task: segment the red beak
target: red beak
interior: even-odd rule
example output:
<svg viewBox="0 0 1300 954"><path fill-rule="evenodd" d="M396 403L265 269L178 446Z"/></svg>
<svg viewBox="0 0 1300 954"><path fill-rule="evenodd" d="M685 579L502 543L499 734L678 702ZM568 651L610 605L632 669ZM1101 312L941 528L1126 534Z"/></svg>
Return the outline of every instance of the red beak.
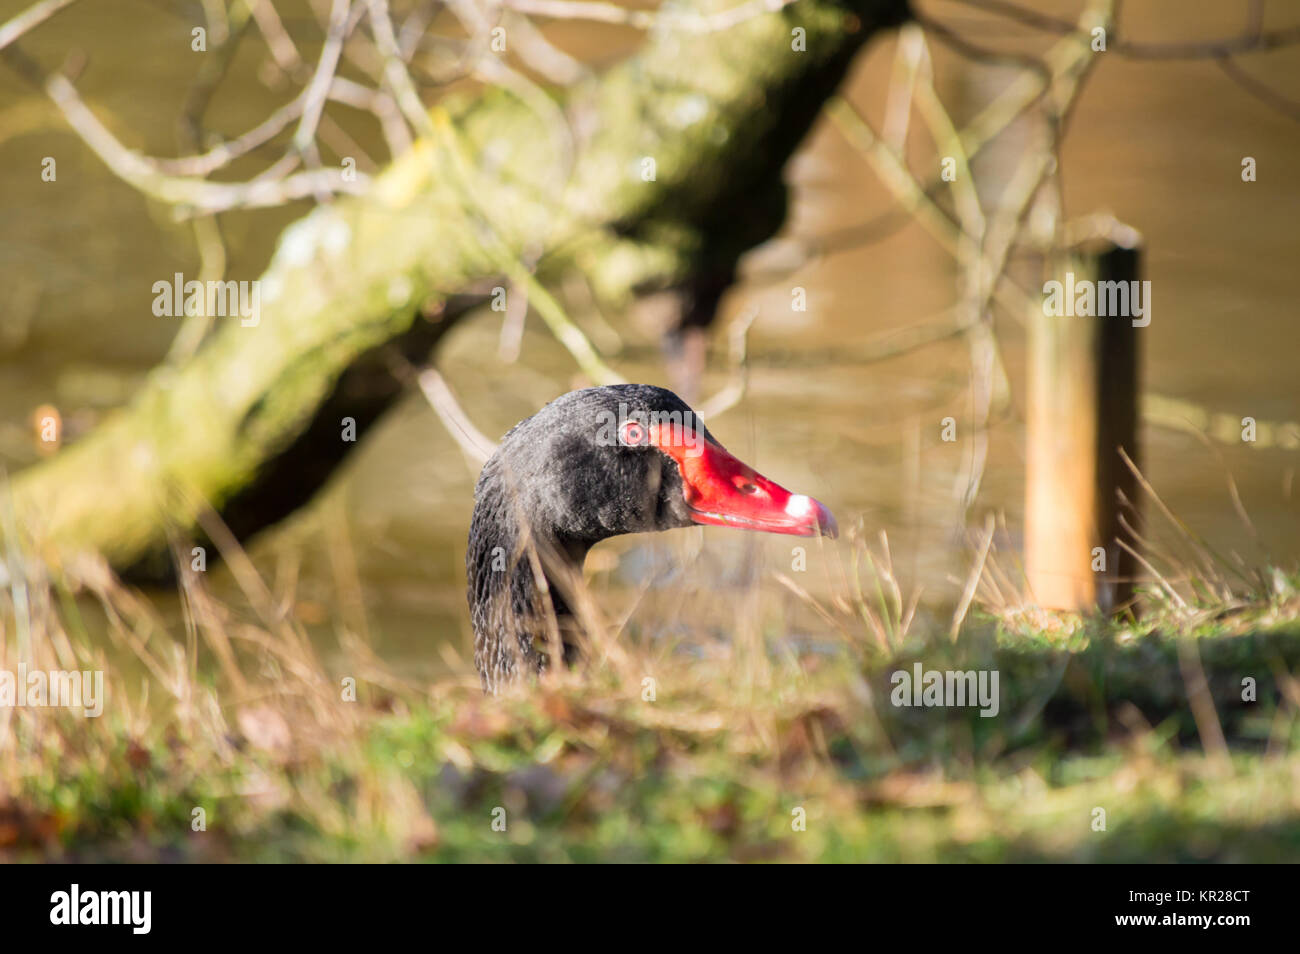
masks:
<svg viewBox="0 0 1300 954"><path fill-rule="evenodd" d="M801 494L794 494L760 474L718 445L696 434L692 443L684 443L679 428L651 428L651 441L676 461L682 476L686 501L693 521L698 524L726 526L782 534L836 537L838 532L836 521L830 511L819 501Z"/></svg>

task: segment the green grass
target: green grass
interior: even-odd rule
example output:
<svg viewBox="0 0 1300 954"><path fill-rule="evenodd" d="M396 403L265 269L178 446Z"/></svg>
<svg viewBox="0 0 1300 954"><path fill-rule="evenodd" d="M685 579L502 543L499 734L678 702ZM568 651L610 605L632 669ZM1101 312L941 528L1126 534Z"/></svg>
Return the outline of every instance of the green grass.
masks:
<svg viewBox="0 0 1300 954"><path fill-rule="evenodd" d="M1292 585L1225 606L1166 612L1156 599L1148 616L1119 622L1007 611L968 618L957 640L892 624L882 642L859 606L847 604L830 617L842 629L834 652L793 651L773 621L704 656L624 639L582 669L498 698L483 697L472 677L423 685L406 684L358 649L325 667L292 619L267 623L216 603L190 580L186 596L192 633L169 631L138 595L99 575L80 592L102 606L113 643L141 665L115 669L104 650L91 651L71 595L57 585L28 581L32 650L48 665L69 652L108 672L109 704L99 720L50 709L0 710L0 856L7 860L506 861L1285 861L1300 858L1300 732L1296 720L1300 619ZM1002 690L998 717L982 719L977 708L905 708L892 705L890 674L920 661L926 669L997 669ZM0 667L15 668L17 617L9 605ZM339 680L350 673L359 680L358 702L344 701ZM1242 679L1255 679L1255 701L1242 701ZM645 677L657 680L654 700L642 697ZM195 808L205 812L206 830L192 830Z"/></svg>

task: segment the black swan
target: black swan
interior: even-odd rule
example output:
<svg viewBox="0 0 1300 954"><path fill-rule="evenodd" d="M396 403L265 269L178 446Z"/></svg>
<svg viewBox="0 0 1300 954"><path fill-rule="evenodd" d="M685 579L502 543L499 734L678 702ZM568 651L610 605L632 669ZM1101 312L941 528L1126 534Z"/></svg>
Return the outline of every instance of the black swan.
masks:
<svg viewBox="0 0 1300 954"><path fill-rule="evenodd" d="M477 483L466 557L469 602L475 638L475 662L485 691L493 692L521 675L545 670L553 647L570 663L576 655L569 604L587 551L597 542L617 535L709 524L804 536L836 534L836 523L827 508L813 498L788 492L732 456L714 439L692 409L672 392L654 386L627 384L578 390L561 396L512 428L483 468Z"/></svg>

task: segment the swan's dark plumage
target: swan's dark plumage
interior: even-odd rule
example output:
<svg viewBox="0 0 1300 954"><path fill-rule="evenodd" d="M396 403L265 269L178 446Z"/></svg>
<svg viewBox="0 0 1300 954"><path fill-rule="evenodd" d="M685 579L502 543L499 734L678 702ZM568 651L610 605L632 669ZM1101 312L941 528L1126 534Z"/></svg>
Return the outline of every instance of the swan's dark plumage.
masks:
<svg viewBox="0 0 1300 954"><path fill-rule="evenodd" d="M647 385L629 384L579 390L563 395L512 428L484 466L477 483L466 558L469 600L475 637L475 662L486 690L493 691L520 675L545 670L557 636L567 660L575 653L563 624L571 616L566 594L589 548L599 541L621 534L664 530L720 520L688 505L683 450L642 444L630 447L612 438L611 421L660 419L686 423L686 430L673 432L708 444L708 455L738 468L787 501L791 495L726 454L685 402L668 390ZM809 501L817 509L811 518L801 515L799 526L778 514L790 527L754 526L779 532L812 532L834 523L820 503ZM746 493L757 493L747 481Z"/></svg>

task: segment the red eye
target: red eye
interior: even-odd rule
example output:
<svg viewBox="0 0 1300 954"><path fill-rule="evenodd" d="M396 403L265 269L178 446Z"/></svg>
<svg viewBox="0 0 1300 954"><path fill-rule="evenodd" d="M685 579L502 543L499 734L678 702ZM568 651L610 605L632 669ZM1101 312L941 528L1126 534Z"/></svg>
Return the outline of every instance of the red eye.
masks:
<svg viewBox="0 0 1300 954"><path fill-rule="evenodd" d="M626 446L640 446L647 442L647 436L646 429L639 423L635 421L628 421L623 424L620 433L620 442Z"/></svg>

